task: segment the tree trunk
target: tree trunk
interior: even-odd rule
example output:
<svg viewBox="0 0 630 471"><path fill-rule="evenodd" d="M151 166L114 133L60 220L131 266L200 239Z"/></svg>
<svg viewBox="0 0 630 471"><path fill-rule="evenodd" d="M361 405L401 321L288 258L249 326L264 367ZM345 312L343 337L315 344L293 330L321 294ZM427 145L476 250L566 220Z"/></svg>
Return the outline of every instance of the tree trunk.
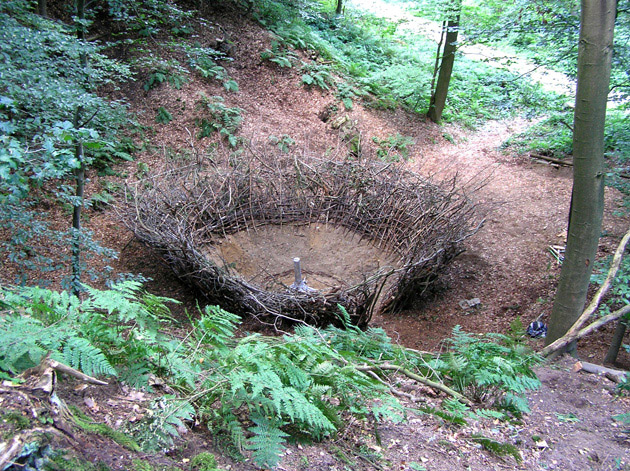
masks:
<svg viewBox="0 0 630 471"><path fill-rule="evenodd" d="M74 171L76 183L72 222L72 291L74 295L79 296L81 288L81 213L84 201L85 171L84 146L79 137L75 145L75 156L80 166ZM77 26L77 38L81 40L85 39L85 27L82 22L85 18L85 0L77 0L77 16L79 23ZM81 116L82 108L78 107L75 113L73 124L76 130L81 126ZM87 73L87 54L84 52L80 52L80 60L83 68Z"/></svg>
<svg viewBox="0 0 630 471"><path fill-rule="evenodd" d="M566 251L556 295L549 323L549 331L546 340L547 345L564 335L575 322L584 308L593 265L596 257L602 222L604 202L604 126L611 67L616 0L581 0L581 22L578 55L578 73L573 140L573 151L574 173L569 230ZM564 348L566 352L575 353L575 342Z"/></svg>
<svg viewBox="0 0 630 471"><path fill-rule="evenodd" d="M608 351L605 357L603 362L606 364L613 364L616 362L619 350L623 342L623 338L625 334L627 327L628 320L622 317L618 322Z"/></svg>
<svg viewBox="0 0 630 471"><path fill-rule="evenodd" d="M433 122L438 123L440 122L445 105L454 63L455 55L457 48L457 41L459 30L459 24L461 12L461 2L458 6L458 10L454 13L454 17L446 23L446 38L436 88L432 90L429 108L427 115Z"/></svg>
<svg viewBox="0 0 630 471"><path fill-rule="evenodd" d="M72 291L74 295L79 296L81 289L81 215L83 204L85 180L84 150L82 141L78 140L75 145L75 157L79 163L79 167L74 172L76 185L75 192L75 199L73 203L72 230ZM75 111L74 127L78 128L80 124L81 109L79 108Z"/></svg>
<svg viewBox="0 0 630 471"><path fill-rule="evenodd" d="M340 15L342 12L343 4L343 0L337 0L336 13L338 15Z"/></svg>
<svg viewBox="0 0 630 471"><path fill-rule="evenodd" d="M40 16L47 17L47 0L38 0L38 13Z"/></svg>

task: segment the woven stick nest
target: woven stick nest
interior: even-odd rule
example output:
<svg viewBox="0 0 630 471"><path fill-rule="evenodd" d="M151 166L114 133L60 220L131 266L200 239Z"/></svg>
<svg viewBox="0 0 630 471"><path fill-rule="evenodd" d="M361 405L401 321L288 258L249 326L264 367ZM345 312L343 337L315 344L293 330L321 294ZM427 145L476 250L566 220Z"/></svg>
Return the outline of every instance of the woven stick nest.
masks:
<svg viewBox="0 0 630 471"><path fill-rule="evenodd" d="M156 250L181 280L197 288L209 302L217 303L228 311L253 315L266 322L277 322L285 319L319 325L338 322L339 304L345 307L355 325L366 326L375 311L396 312L427 291L447 264L461 251L461 243L482 225L475 204L455 187L455 178L439 184L403 169L399 165L379 162L337 161L303 161L286 157L282 159L258 159L202 168L196 165L169 171L144 180L129 190L124 216L126 223L141 241ZM374 272L361 274L361 281L350 286L340 286L325 290L299 290L279 284L285 288L272 291L243 277L226 262L208 256L208 251L231 235L244 231L254 232L265 226L299 225L324 224L339 228L369 241L398 260L395 266L382 267Z"/></svg>

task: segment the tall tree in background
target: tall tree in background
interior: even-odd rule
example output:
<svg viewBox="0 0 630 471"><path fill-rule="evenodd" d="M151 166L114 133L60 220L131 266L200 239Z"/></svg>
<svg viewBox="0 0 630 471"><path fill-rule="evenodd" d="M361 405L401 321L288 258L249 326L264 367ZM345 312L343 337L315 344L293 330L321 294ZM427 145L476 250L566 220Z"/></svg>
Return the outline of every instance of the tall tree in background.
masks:
<svg viewBox="0 0 630 471"><path fill-rule="evenodd" d="M337 0L336 13L336 14L340 15L342 13L343 5L343 0Z"/></svg>
<svg viewBox="0 0 630 471"><path fill-rule="evenodd" d="M597 251L604 209L604 126L610 79L614 24L616 13L616 0L582 0L578 58L577 90L574 117L573 149L574 173L572 197L566 254L550 319L547 345L564 335L579 317L584 307L591 274ZM576 348L574 342L564 350L573 354Z"/></svg>
<svg viewBox="0 0 630 471"><path fill-rule="evenodd" d="M445 106L457 48L461 11L461 0L451 0L446 10L447 18L443 23L441 39L438 45L438 50L436 58L436 65L432 82L430 103L427 115L433 122L438 123L441 121L443 111ZM437 74L437 84L435 84L435 78ZM445 41L441 40L446 35Z"/></svg>

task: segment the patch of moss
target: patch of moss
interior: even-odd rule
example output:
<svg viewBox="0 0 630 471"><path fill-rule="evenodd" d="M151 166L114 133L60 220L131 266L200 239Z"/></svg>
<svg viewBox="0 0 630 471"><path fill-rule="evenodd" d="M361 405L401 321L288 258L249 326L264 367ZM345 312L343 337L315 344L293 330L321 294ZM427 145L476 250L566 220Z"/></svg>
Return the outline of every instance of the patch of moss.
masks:
<svg viewBox="0 0 630 471"><path fill-rule="evenodd" d="M156 467L144 461L137 459L131 461L133 466L132 471L182 471L182 469L174 466L164 466Z"/></svg>
<svg viewBox="0 0 630 471"><path fill-rule="evenodd" d="M76 406L70 406L73 415L73 419L77 426L86 432L98 434L105 436L113 440L120 445L132 451L138 452L141 451L141 447L131 438L122 432L115 430L103 423L95 423Z"/></svg>
<svg viewBox="0 0 630 471"><path fill-rule="evenodd" d="M5 413L2 417L2 421L13 424L17 430L22 430L26 429L30 427L30 419L15 411Z"/></svg>
<svg viewBox="0 0 630 471"><path fill-rule="evenodd" d="M507 443L502 443L484 436L477 434L472 434L471 439L480 444L483 448L492 453L498 456L506 456L510 455L515 459L517 463L522 463L522 457L517 447L511 444Z"/></svg>

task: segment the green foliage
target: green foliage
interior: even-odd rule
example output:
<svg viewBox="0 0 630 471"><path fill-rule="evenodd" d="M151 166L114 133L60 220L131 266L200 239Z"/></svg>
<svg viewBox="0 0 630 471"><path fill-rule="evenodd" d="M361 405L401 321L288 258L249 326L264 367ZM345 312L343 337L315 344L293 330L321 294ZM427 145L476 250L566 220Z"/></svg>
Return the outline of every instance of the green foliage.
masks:
<svg viewBox="0 0 630 471"><path fill-rule="evenodd" d="M509 337L499 334L487 334L483 336L475 336L464 332L457 325L453 330L452 336L448 341L451 350L430 365L437 371L451 378L454 388L476 402L503 409L517 415L530 411L524 393L528 390L537 389L541 384L531 368L542 360L523 346L509 347Z"/></svg>
<svg viewBox="0 0 630 471"><path fill-rule="evenodd" d="M493 399L490 404L516 412L526 410L519 393L538 384L530 368L535 361L531 356L491 341L505 341L503 336L474 337L455 329L451 352L436 359L395 345L381 328L362 331L349 323L349 314L340 309L341 328L330 326L322 330L300 324L292 335L271 338L256 334L237 337L236 330L241 318L214 306L206 306L192 324L192 330L181 340L161 332L161 326L170 320L166 299L143 293L137 281L123 281L104 291L85 286L86 299L39 288L18 288L2 291L0 327L6 334L0 340L0 370L15 374L37 363L45 353L92 374L116 375L133 386L149 388L148 375L160 376L188 399L164 396L155 400L142 420L126 429L145 451L170 450L181 428L195 417L206 423L215 436L226 436L240 453L249 450L258 466L272 467L277 464L289 436L318 440L331 436L343 427L348 414L364 420L403 420L406 413L387 386L400 367L435 380L448 377L454 386L474 398ZM465 423L465 417L503 419L503 414L486 408L472 411L457 400L444 401L444 410L424 410L454 423ZM84 429L122 440L126 435L117 436L75 412L77 423Z"/></svg>
<svg viewBox="0 0 630 471"><path fill-rule="evenodd" d="M469 2L464 6L463 23L467 36L471 41L497 44L503 48L513 48L529 57L531 61L560 71L572 77L576 76L576 56L579 32L580 10L577 2L561 0L548 1L543 4L525 1L516 1L509 4L494 0L481 2ZM611 77L611 85L615 98L619 100L627 97L630 90L630 65L629 61L630 13L627 8L618 8L615 29Z"/></svg>
<svg viewBox="0 0 630 471"><path fill-rule="evenodd" d="M174 119L172 115L167 109L163 107L159 107L157 111L157 114L155 119L157 123L163 124L167 124Z"/></svg>
<svg viewBox="0 0 630 471"><path fill-rule="evenodd" d="M217 468L217 464L215 456L213 454L206 452L201 452L191 459L190 466L192 471L215 471Z"/></svg>
<svg viewBox="0 0 630 471"><path fill-rule="evenodd" d="M101 291L86 286L88 297L82 301L64 291L60 293L40 288L26 288L4 289L0 292L3 314L0 318L0 326L10 332L0 340L0 370L15 374L36 365L46 353L50 352L52 358L81 370L90 375L117 376L115 365L135 364L156 372L168 367L157 362L160 352L165 353L163 338L158 329L164 318L164 302L171 300L140 293L140 282L125 281L114 285L109 290ZM172 355L165 360L176 361L176 355Z"/></svg>
<svg viewBox="0 0 630 471"><path fill-rule="evenodd" d="M127 426L134 438L145 452L169 451L173 446L173 437L179 437L179 429L185 427L184 422L193 420L195 413L194 407L189 403L185 401L177 399L174 396L166 395L154 401L153 401L149 409L149 413L138 422Z"/></svg>
<svg viewBox="0 0 630 471"><path fill-rule="evenodd" d="M29 11L29 2L3 2L0 6L0 75L3 79L0 88L0 224L6 235L1 242L9 260L19 272L19 284L32 277L35 284L39 281L32 272L44 272L65 268L67 260L61 259L73 237L66 231L53 230L43 221L47 212L33 209L35 204L43 200L54 205L80 205L67 181L81 164L75 153L76 142L82 142L85 152L83 164L105 166L112 156L102 159L104 152L115 149L118 135L129 124L124 105L101 98L96 92L101 86L111 86L131 76L128 67L108 58L103 52L103 47L75 39L76 29L62 23L43 18ZM81 233L81 250L95 251L95 255L114 255L94 242L89 233ZM83 57L89 57L89 67L85 68L82 63Z"/></svg>
<svg viewBox="0 0 630 471"><path fill-rule="evenodd" d="M143 86L144 90L148 91L157 87L162 84L166 83L179 90L186 82L186 78L183 74L179 73L180 67L178 71L173 68L164 66L164 67L155 68L149 73L148 77Z"/></svg>
<svg viewBox="0 0 630 471"><path fill-rule="evenodd" d="M391 109L401 105L414 112L425 113L428 105L436 44L422 35L398 28L399 22L376 17L363 11L356 12L349 8L343 17L331 16L322 3L310 2L291 5L270 0L259 4L259 20L274 32L279 39L276 47L266 52L266 57L281 57L287 46L314 51L337 75L349 77L350 86L361 96L368 92L374 95L368 102L373 107ZM456 120L472 126L481 121L509 115L521 110L528 110L535 114L546 107L552 98L541 92L540 88L514 73L496 68L482 62L458 56L449 94L449 101L444 118L447 122ZM303 78L305 84L326 89L333 86L321 73L319 78L307 71ZM347 109L352 106L352 96L340 96ZM296 61L279 59L280 64L287 67Z"/></svg>
<svg viewBox="0 0 630 471"><path fill-rule="evenodd" d="M277 339L253 335L235 341L231 336L224 311L214 309L205 313L195 326L194 336L210 343L214 348L203 351L203 366L208 369L200 389L205 392L200 399L202 409L212 430L218 433L222 431L230 436L237 447L252 450L256 462L262 466L274 466L283 447L289 430L314 439L321 439L335 433L342 424L341 415L344 411L365 417L371 413L374 398L387 397L387 389L380 383L354 368L333 346L341 341L342 331L333 329L322 331L304 326L296 328L295 335ZM386 406L382 412L395 416ZM245 430L254 435L247 440Z"/></svg>
<svg viewBox="0 0 630 471"><path fill-rule="evenodd" d="M611 310L630 303L630 257L625 256L621 261L616 277L612 281L609 291L609 297L600 304L600 315L610 314ZM591 278L591 282L597 285L602 285L606 279L612 260L612 255L603 260L596 262ZM630 319L630 316L625 317Z"/></svg>
<svg viewBox="0 0 630 471"><path fill-rule="evenodd" d="M24 430L30 427L31 421L28 417L23 416L21 413L15 411L11 411L3 414L0 418L1 422L9 423L13 424L14 428L18 430Z"/></svg>
<svg viewBox="0 0 630 471"><path fill-rule="evenodd" d="M177 46L185 52L188 58L189 65L204 78L212 80L217 80L222 82L224 87L227 91L238 92L238 86L237 82L230 78L225 68L216 63L220 60L226 61L230 59L225 54L212 48L197 46L191 46L187 44L178 44Z"/></svg>
<svg viewBox="0 0 630 471"><path fill-rule="evenodd" d="M281 455L285 448L284 445L285 438L290 436L279 428L285 424L280 421L257 414L251 417L252 421L254 422L255 426L249 428L249 432L253 433L253 437L248 441L247 448L253 450L253 455L255 462L262 466L274 468L280 461Z"/></svg>
<svg viewBox="0 0 630 471"><path fill-rule="evenodd" d="M289 148L295 145L295 140L290 137L290 136L285 134L279 137L273 135L269 137L269 141L273 144L277 146L280 151L286 153L289 151Z"/></svg>
<svg viewBox="0 0 630 471"><path fill-rule="evenodd" d="M395 135L391 135L384 139L380 139L375 136L372 139L374 143L378 145L377 152L378 157L383 160L397 162L402 158L404 160L408 160L410 147L415 144L414 140L408 136L404 136L399 133Z"/></svg>
<svg viewBox="0 0 630 471"><path fill-rule="evenodd" d="M301 79L303 84L309 87L315 86L323 90L330 90L330 86L334 86L334 80L330 72L330 66L314 63L308 63L302 62L301 70L304 72Z"/></svg>
<svg viewBox="0 0 630 471"><path fill-rule="evenodd" d="M161 30L170 27L170 32L175 35L184 35L189 34L193 31L186 21L195 14L193 10L184 10L174 3L155 0L146 0L142 1L132 0L107 0L108 13L113 20L124 26L126 31L137 34L142 37L154 36Z"/></svg>
<svg viewBox="0 0 630 471"><path fill-rule="evenodd" d="M241 109L236 107L226 107L223 97L215 96L210 98L202 94L201 98L197 103L197 107L202 113L201 117L196 119L196 123L200 130L198 138L208 137L216 132L227 140L231 147L236 147L239 141L235 134L242 123Z"/></svg>
<svg viewBox="0 0 630 471"><path fill-rule="evenodd" d="M133 157L135 153L139 149L131 138L127 136L120 136L112 143L105 143L101 148L93 150L93 158L92 167L98 170L99 176L112 175L116 174L111 166L120 161L134 161Z"/></svg>
<svg viewBox="0 0 630 471"><path fill-rule="evenodd" d="M294 63L297 62L297 55L291 51L279 41L272 41L270 49L267 49L261 53L261 59L266 60L275 64L282 68L292 68Z"/></svg>

